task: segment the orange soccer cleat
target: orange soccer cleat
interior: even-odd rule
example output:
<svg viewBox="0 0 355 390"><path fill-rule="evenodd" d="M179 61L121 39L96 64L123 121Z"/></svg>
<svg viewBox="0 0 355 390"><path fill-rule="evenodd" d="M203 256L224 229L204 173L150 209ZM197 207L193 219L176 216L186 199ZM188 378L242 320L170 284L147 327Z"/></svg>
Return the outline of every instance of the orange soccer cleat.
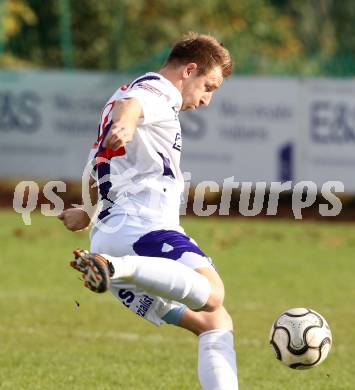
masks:
<svg viewBox="0 0 355 390"><path fill-rule="evenodd" d="M82 276L84 280L84 286L90 289L91 291L99 293L105 292L109 288L110 282L110 277L112 277L114 273L113 265L109 261L99 254L94 253L90 253L87 251L78 249L73 252L76 259L70 262L70 266L83 274Z"/></svg>

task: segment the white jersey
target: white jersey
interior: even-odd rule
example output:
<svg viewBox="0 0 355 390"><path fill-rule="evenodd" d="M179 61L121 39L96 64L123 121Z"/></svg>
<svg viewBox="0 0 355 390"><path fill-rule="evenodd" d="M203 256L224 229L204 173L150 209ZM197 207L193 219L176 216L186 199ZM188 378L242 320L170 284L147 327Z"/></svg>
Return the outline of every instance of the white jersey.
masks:
<svg viewBox="0 0 355 390"><path fill-rule="evenodd" d="M179 226L179 212L180 200L184 185L184 181L180 169L181 141L181 128L178 118L178 114L182 104L182 96L176 87L168 80L158 73L150 72L134 80L130 85L119 88L106 104L101 115L98 138L90 155L95 168L95 176L98 181L101 210L98 217L101 221L110 215L117 214L133 215L151 219L157 222L167 225ZM138 98L143 110L144 116L140 120L132 142L117 150L103 148L102 144L112 124L112 111L116 101L124 98Z"/></svg>

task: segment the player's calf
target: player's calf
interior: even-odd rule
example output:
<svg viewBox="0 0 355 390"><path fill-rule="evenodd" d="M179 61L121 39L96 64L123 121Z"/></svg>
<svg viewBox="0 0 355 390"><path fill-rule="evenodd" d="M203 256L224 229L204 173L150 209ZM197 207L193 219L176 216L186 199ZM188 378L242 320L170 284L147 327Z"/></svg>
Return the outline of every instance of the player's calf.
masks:
<svg viewBox="0 0 355 390"><path fill-rule="evenodd" d="M204 390L213 390L217 389L224 390L237 390L238 386L236 362L236 356L234 346L233 324L232 319L223 306L212 312L195 312L186 308L183 314L179 326L191 331L198 336L199 341L198 362L198 374L201 385Z"/></svg>
<svg viewBox="0 0 355 390"><path fill-rule="evenodd" d="M217 329L221 329L231 331L233 331L233 323L231 317L223 306L212 312L196 312L189 309L185 309L182 316L180 323L177 325L190 331L198 336L202 333Z"/></svg>

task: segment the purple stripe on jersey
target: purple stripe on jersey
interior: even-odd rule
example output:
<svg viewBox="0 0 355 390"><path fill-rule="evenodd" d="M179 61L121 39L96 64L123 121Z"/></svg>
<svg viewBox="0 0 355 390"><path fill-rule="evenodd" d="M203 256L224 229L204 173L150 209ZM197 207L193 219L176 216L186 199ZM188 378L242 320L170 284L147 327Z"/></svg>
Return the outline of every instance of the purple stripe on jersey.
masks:
<svg viewBox="0 0 355 390"><path fill-rule="evenodd" d="M170 167L170 159L164 156L162 153L158 152L157 153L159 154L163 161L163 176L168 176L173 178L174 180L175 178L175 176L171 168Z"/></svg>
<svg viewBox="0 0 355 390"><path fill-rule="evenodd" d="M158 231L153 231L141 237L133 244L133 248L136 254L140 256L159 257L168 258L172 260L178 260L186 252L192 252L202 256L207 257L200 249L197 245L190 241L189 237L179 232L172 230L156 230Z"/></svg>
<svg viewBox="0 0 355 390"><path fill-rule="evenodd" d="M100 220L110 214L110 211L114 203L109 199L109 194L112 184L109 180L101 181L106 175L106 178L109 177L111 169L110 162L106 162L98 165L97 171L98 173L99 191L101 199L100 199L103 205L102 211L99 213L98 218Z"/></svg>
<svg viewBox="0 0 355 390"><path fill-rule="evenodd" d="M97 154L105 149L105 147L103 145L104 142L107 135L108 135L109 131L112 126L113 122L113 120L110 121L110 122L106 124L105 128L103 130L103 137L99 144L98 150L96 154L97 157Z"/></svg>
<svg viewBox="0 0 355 390"><path fill-rule="evenodd" d="M113 204L113 203L109 198L109 194L112 184L109 179L111 170L110 161L104 161L96 165L99 187L99 191L101 199L103 203L103 210L99 213L98 218L100 220L110 214L110 210ZM103 138L100 143L96 154L94 158L99 158L101 153L105 150L103 143L113 123L112 119L105 127L103 131ZM106 180L102 181L104 177Z"/></svg>
<svg viewBox="0 0 355 390"><path fill-rule="evenodd" d="M156 76L145 76L143 77L142 77L134 81L129 87L131 88L136 84L144 81L153 80L160 80L160 77Z"/></svg>

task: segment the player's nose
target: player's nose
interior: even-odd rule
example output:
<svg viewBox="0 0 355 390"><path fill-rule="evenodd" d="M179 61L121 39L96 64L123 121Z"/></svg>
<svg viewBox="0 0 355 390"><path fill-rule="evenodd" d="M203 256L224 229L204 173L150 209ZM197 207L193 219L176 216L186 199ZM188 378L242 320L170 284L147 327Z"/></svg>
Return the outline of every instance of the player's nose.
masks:
<svg viewBox="0 0 355 390"><path fill-rule="evenodd" d="M201 97L200 101L200 105L208 106L211 100L211 95L205 95Z"/></svg>

